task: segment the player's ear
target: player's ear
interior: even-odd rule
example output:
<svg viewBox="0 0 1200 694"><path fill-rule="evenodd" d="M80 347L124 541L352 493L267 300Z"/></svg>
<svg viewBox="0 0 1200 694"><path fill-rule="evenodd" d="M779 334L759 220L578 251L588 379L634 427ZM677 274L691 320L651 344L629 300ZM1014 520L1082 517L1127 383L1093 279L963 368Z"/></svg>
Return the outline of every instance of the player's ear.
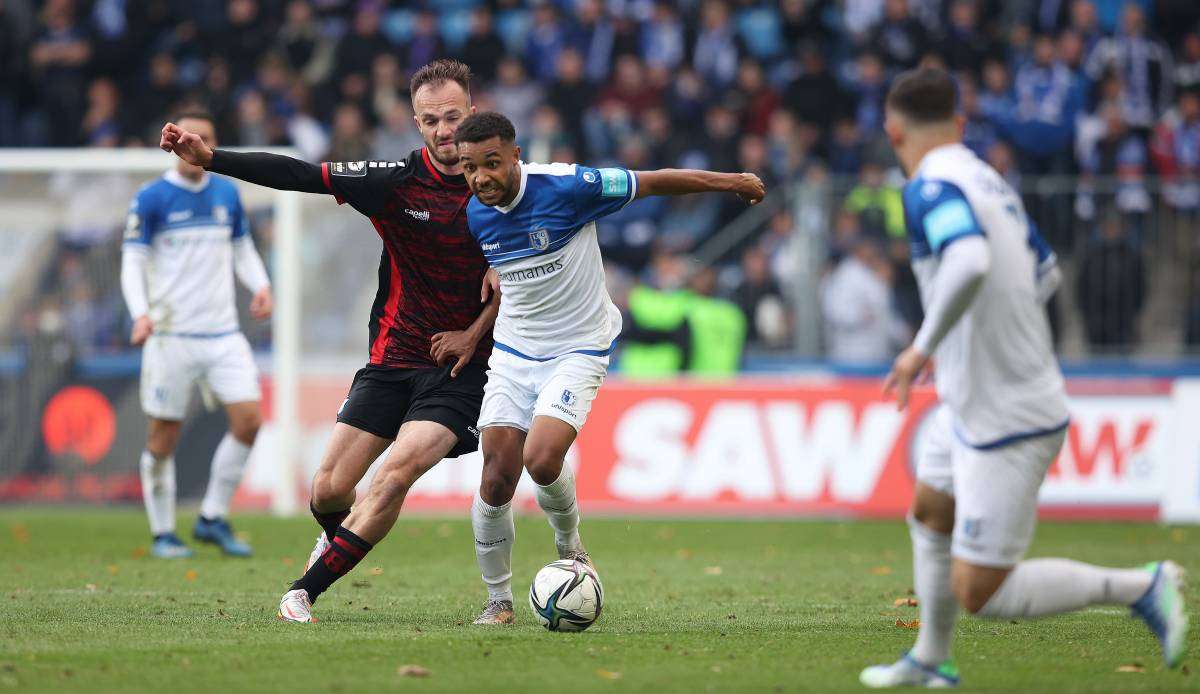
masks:
<svg viewBox="0 0 1200 694"><path fill-rule="evenodd" d="M965 129L967 120L964 114L960 113L956 113L954 120L956 132L959 140L961 140L965 133Z"/></svg>
<svg viewBox="0 0 1200 694"><path fill-rule="evenodd" d="M513 149L513 161L516 162L521 160L521 149L519 145L514 144Z"/></svg>

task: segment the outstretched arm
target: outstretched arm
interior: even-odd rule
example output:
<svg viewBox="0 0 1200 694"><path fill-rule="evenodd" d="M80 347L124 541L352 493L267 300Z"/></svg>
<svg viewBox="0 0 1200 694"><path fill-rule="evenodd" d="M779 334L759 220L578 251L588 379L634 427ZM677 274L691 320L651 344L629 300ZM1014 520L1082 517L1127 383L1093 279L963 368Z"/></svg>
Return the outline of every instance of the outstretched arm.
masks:
<svg viewBox="0 0 1200 694"><path fill-rule="evenodd" d="M321 167L290 157L265 153L239 153L212 149L197 135L183 129L172 123L168 123L163 127L160 147L165 151L172 152L188 163L221 174L274 189L326 194L332 192L323 179Z"/></svg>
<svg viewBox="0 0 1200 694"><path fill-rule="evenodd" d="M759 177L751 173L722 173L690 169L662 169L651 171L636 171L637 187L636 197L668 195L682 195L709 192L732 192L750 204L755 204L763 199L765 192L764 186Z"/></svg>

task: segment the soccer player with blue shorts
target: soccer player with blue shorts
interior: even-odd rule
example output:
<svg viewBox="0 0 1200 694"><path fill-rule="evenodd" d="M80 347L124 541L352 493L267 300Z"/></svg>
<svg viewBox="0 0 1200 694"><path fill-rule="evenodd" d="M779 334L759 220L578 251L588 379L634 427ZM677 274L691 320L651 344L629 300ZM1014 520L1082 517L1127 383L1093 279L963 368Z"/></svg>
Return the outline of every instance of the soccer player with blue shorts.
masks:
<svg viewBox="0 0 1200 694"><path fill-rule="evenodd" d="M142 408L149 417L147 444L140 461L142 491L153 537L152 555L163 558L182 558L193 553L175 534L175 480L174 453L194 383L199 382L224 405L231 427L215 450L208 486L193 533L196 540L214 543L230 556L250 556L251 548L236 539L226 518L261 423L259 374L249 344L239 329L235 304L234 275L253 293L249 313L258 320L270 317L273 301L268 275L255 248L237 189L231 182L181 160L164 175L143 187L134 199L127 219L122 254L121 286L133 323L131 343L143 346L140 392ZM217 143L212 117L193 111L178 118L212 147Z"/></svg>
<svg viewBox="0 0 1200 694"><path fill-rule="evenodd" d="M1167 667L1180 664L1187 631L1180 566L1167 560L1132 569L1105 568L1059 558L1023 559L1034 535L1039 489L1065 438L1069 417L1063 378L1055 359L1043 302L1053 290L1052 257L1028 221L1020 198L993 169L961 144L963 121L956 113L956 87L948 72L924 69L897 77L887 99L885 130L910 180L902 194L914 268L926 315L912 345L896 359L884 389L895 392L901 409L907 405L911 384L936 359L935 383L941 404L916 457L917 486L909 520L914 557L914 585L921 610L917 644L896 663L865 668L859 680L874 688L902 686L949 687L958 684L958 674L949 654L958 607L985 618L1014 619L1054 615L1103 604L1127 606L1157 635Z"/></svg>
<svg viewBox="0 0 1200 694"><path fill-rule="evenodd" d="M471 509L477 555L489 599L476 624L510 624L514 618L510 583L512 545L515 538L511 501L523 468L537 485L537 499L553 528L559 558L591 562L578 534L579 515L573 474L563 459L584 423L603 380L621 328L621 316L607 292L594 221L641 197L709 192L733 193L752 205L764 197L763 183L755 175L688 170L632 171L621 168L591 168L574 164L536 164L521 162L513 124L500 113L476 113L463 121L455 135L464 174L473 195L467 209L468 225L498 279L501 298L479 424L484 461L481 485Z"/></svg>

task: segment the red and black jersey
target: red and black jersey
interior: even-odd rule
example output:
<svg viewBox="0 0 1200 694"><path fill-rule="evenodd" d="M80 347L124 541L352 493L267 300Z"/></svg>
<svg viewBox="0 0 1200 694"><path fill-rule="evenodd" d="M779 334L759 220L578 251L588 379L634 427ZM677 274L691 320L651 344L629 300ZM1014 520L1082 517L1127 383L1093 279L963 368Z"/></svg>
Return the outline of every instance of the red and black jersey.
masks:
<svg viewBox="0 0 1200 694"><path fill-rule="evenodd" d="M405 161L329 162L322 164L321 173L325 185L340 203L347 203L371 219L384 244L378 273L379 286L371 313L369 331L371 364L393 367L421 368L436 366L430 354L432 336L440 332L466 330L481 313L480 286L488 266L467 226L466 209L471 194L462 175L446 176L435 169L425 149L414 150ZM490 334L479 344L471 361L485 364L493 347Z"/></svg>

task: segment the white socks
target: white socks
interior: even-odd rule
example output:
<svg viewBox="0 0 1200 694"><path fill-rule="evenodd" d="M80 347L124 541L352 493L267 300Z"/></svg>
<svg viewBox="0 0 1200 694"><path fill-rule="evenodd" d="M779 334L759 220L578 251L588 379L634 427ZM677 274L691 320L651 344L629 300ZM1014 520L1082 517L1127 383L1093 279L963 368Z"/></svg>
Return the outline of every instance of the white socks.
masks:
<svg viewBox="0 0 1200 694"><path fill-rule="evenodd" d="M951 586L951 535L936 532L910 516L908 521L913 549L914 575L914 585L919 607L920 623L917 640L911 652L912 657L923 664L936 667L949 658L951 642L957 617L958 607Z"/></svg>
<svg viewBox="0 0 1200 694"><path fill-rule="evenodd" d="M140 459L140 474L143 497L152 535L175 532L176 477L175 472L175 462L172 455L161 459L155 458L149 451L144 450Z"/></svg>
<svg viewBox="0 0 1200 694"><path fill-rule="evenodd" d="M210 520L225 517L229 513L231 501L241 481L243 473L251 448L240 442L230 433L226 433L216 449L212 460L210 476L206 492L200 508L200 515Z"/></svg>
<svg viewBox="0 0 1200 694"><path fill-rule="evenodd" d="M515 539L515 526L510 502L498 507L490 505L483 501L477 492L474 499L471 513L477 557L483 580L487 587L490 600L513 600L510 582L512 577L511 566L512 547Z"/></svg>
<svg viewBox="0 0 1200 694"><path fill-rule="evenodd" d="M1130 605L1138 600L1148 589L1153 579L1151 572L1140 569L1111 569L1060 558L1046 558L1023 561L1016 566L978 614L983 617L997 618L1040 617L1078 610L1091 605L1104 604Z"/></svg>
<svg viewBox="0 0 1200 694"><path fill-rule="evenodd" d="M539 505L546 514L549 523L554 530L556 544L576 549L580 543L578 528L580 518L576 498L575 479L571 468L564 463L559 478L551 484L544 486L538 485L536 494Z"/></svg>

